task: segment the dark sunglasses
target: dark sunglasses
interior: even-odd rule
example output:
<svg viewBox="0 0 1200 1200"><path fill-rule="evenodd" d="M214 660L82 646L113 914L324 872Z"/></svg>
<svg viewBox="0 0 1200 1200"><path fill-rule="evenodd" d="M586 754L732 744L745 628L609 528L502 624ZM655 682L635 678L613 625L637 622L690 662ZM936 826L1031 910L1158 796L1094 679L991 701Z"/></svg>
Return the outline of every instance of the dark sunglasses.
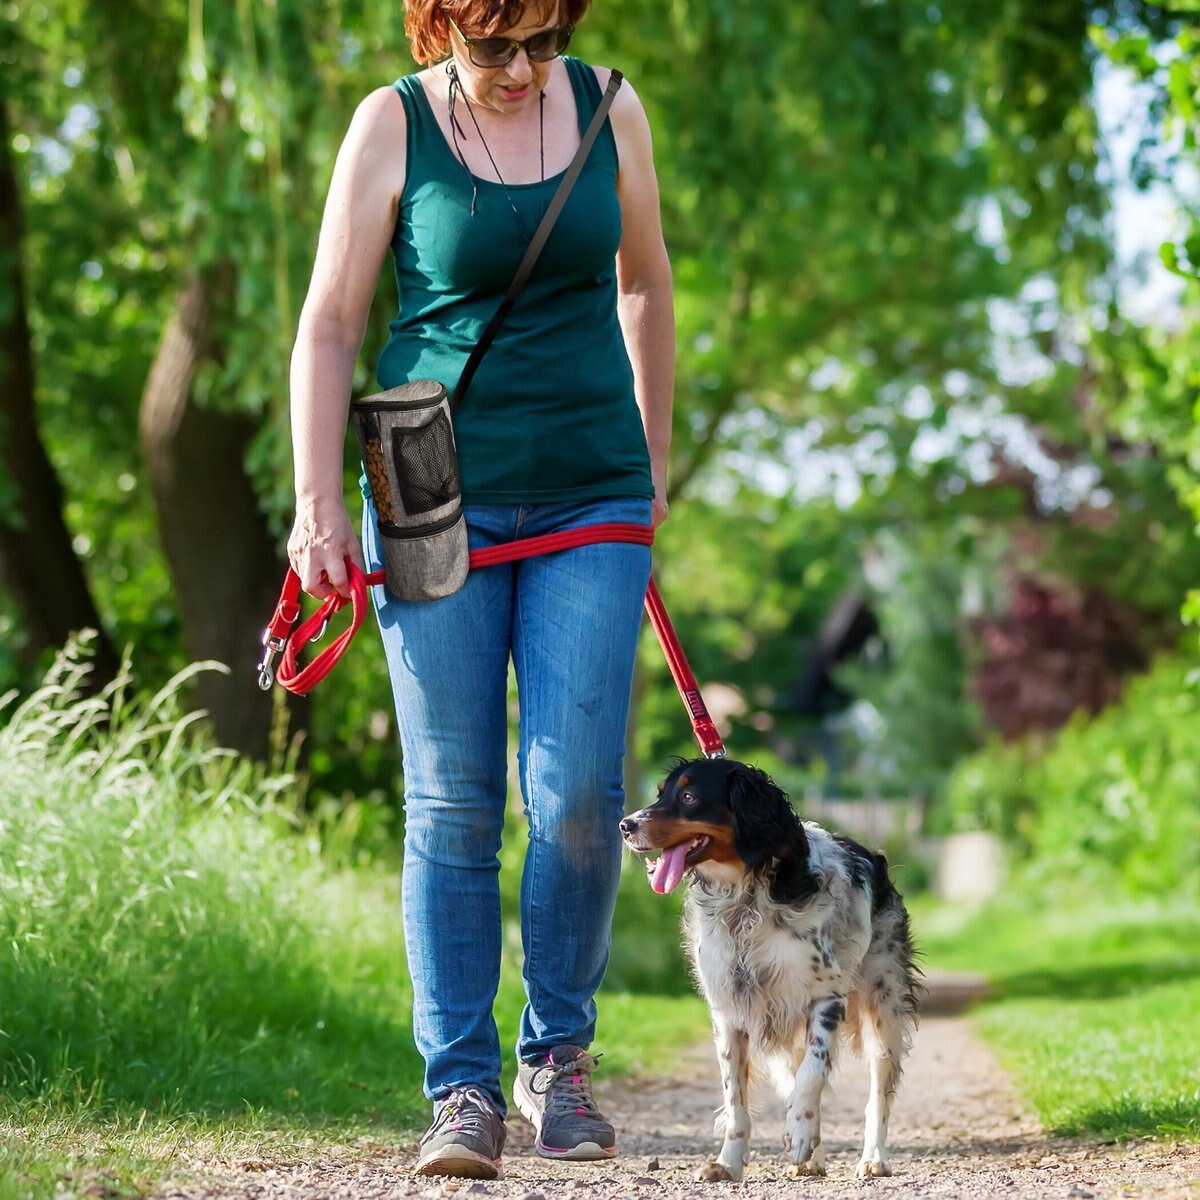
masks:
<svg viewBox="0 0 1200 1200"><path fill-rule="evenodd" d="M524 39L514 39L499 37L469 38L464 35L454 20L447 15L447 19L467 48L469 58L472 64L481 68L497 68L505 66L514 59L519 50L523 49L531 62L546 63L562 55L568 46L575 27L570 25L544 30Z"/></svg>

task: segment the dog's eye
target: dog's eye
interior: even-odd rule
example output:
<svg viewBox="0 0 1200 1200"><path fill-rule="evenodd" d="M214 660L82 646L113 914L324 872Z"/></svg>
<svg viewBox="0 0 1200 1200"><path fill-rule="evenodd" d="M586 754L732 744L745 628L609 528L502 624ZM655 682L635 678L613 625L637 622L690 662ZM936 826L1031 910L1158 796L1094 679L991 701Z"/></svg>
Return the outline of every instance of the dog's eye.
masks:
<svg viewBox="0 0 1200 1200"><path fill-rule="evenodd" d="M691 805L697 802L696 797L690 790L685 790L680 793L679 798L684 805Z"/></svg>

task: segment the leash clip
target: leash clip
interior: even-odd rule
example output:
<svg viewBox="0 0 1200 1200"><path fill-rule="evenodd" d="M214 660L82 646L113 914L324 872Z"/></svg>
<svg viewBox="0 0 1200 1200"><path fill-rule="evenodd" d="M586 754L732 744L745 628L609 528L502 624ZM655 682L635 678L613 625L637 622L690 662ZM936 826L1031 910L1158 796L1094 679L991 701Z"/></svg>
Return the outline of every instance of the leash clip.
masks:
<svg viewBox="0 0 1200 1200"><path fill-rule="evenodd" d="M262 659L257 665L258 673L258 685L263 692L270 691L275 678L274 661L284 648L284 638L271 635L269 628L264 631L263 637L264 651Z"/></svg>
<svg viewBox="0 0 1200 1200"><path fill-rule="evenodd" d="M727 758L727 753L726 749L723 745L715 749L705 751L705 758L711 760Z"/></svg>

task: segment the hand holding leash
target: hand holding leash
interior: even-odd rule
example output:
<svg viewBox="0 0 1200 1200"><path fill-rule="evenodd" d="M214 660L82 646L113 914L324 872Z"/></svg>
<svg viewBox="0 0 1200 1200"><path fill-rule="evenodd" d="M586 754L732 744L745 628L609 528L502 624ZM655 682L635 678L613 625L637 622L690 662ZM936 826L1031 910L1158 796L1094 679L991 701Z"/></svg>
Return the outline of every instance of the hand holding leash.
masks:
<svg viewBox="0 0 1200 1200"><path fill-rule="evenodd" d="M269 690L276 677L286 689L297 694L306 694L330 672L361 625L366 613L366 588L368 584L382 582L382 571L370 577L347 555L344 564L348 580L349 598L333 590L315 612L293 631L292 627L299 615L300 576L289 568L279 603L263 635L264 655L258 666L258 683L261 690ZM330 618L348 603L352 605L351 625L304 667L297 667L296 646L320 639ZM273 663L278 655L283 655L276 670Z"/></svg>
<svg viewBox="0 0 1200 1200"><path fill-rule="evenodd" d="M361 572L365 570L360 546L342 497L326 502L320 500L298 505L294 524L288 540L287 550L290 567L299 577L302 590L321 602L334 593L339 594L347 601L351 596L351 582L345 566L346 561L353 561Z"/></svg>

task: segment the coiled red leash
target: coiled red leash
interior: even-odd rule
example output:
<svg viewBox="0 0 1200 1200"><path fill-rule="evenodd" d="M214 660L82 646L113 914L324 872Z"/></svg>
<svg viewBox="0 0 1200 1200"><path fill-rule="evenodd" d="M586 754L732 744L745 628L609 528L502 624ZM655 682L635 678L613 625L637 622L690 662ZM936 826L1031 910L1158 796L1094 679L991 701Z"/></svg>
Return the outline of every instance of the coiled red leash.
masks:
<svg viewBox="0 0 1200 1200"><path fill-rule="evenodd" d="M336 593L326 598L312 615L295 628L300 612L301 579L289 568L278 605L263 634L264 655L257 666L259 687L267 692L275 681L294 695L306 695L333 669L363 622L367 606L366 587L385 583L385 572L380 570L365 574L347 558L350 599ZM652 526L609 522L472 550L469 567L475 569L598 542L620 542L649 545L655 540ZM689 712L694 734L706 758L724 757L726 750L709 714L652 578L647 591L645 606L675 682ZM305 643L319 640L331 618L349 602L352 609L350 626L303 667L298 665L298 651ZM278 671L273 665L278 655Z"/></svg>

